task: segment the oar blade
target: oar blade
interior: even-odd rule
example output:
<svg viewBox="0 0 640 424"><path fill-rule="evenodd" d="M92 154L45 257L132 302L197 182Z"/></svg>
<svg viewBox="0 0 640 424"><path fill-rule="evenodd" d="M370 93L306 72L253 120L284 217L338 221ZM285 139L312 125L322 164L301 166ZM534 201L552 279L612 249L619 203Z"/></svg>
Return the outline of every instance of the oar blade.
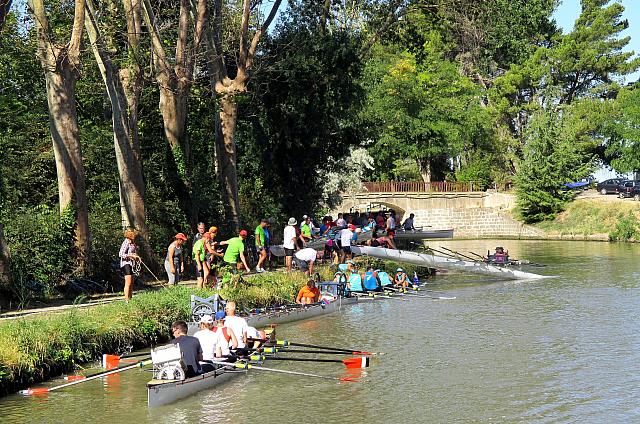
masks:
<svg viewBox="0 0 640 424"><path fill-rule="evenodd" d="M40 395L45 394L49 392L49 388L28 388L30 389L22 390L18 393L26 396L36 395Z"/></svg>
<svg viewBox="0 0 640 424"><path fill-rule="evenodd" d="M342 363L349 369L353 369L364 368L369 367L369 358L367 357L360 357L356 358L350 358L342 360Z"/></svg>
<svg viewBox="0 0 640 424"><path fill-rule="evenodd" d="M338 378L339 381L344 382L359 382L361 381L354 377L341 377L343 378Z"/></svg>
<svg viewBox="0 0 640 424"><path fill-rule="evenodd" d="M65 375L64 380L69 381L77 381L86 379L86 376L80 375L69 375L71 376L66 376Z"/></svg>
<svg viewBox="0 0 640 424"><path fill-rule="evenodd" d="M116 355L107 354L103 354L102 361L102 367L108 370L111 369L118 367L120 359L120 356Z"/></svg>

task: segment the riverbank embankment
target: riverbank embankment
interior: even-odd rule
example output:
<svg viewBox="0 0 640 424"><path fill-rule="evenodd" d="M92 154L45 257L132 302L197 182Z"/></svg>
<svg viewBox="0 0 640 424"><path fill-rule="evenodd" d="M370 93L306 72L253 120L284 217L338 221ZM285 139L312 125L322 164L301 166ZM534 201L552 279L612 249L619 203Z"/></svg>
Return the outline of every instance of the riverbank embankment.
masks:
<svg viewBox="0 0 640 424"><path fill-rule="evenodd" d="M0 322L0 395L6 395L33 384L72 370L100 358L103 353L118 353L150 346L166 341L169 336L169 327L174 320L187 320L191 317L190 296L194 294L203 297L211 296L215 291L183 286L175 286L137 295L128 303L120 301L80 309L76 308L54 313L35 314L21 318ZM249 308L290 302L308 278L299 273L273 273L253 277L250 282L239 283L234 287L230 285L219 292L223 298L235 300L244 307ZM330 271L326 269L321 271L327 279Z"/></svg>

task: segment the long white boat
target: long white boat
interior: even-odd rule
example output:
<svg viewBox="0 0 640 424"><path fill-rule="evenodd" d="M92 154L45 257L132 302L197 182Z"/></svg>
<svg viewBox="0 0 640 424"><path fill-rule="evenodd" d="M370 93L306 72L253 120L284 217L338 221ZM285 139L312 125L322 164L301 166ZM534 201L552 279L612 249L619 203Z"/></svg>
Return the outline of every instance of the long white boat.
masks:
<svg viewBox="0 0 640 424"><path fill-rule="evenodd" d="M351 251L356 255L364 255L382 259L411 264L424 267L446 269L456 271L463 273L486 275L499 278L513 280L541 279L548 277L537 274L492 265L482 262L475 262L423 253L419 253L410 251L390 249L377 247L357 246L352 246Z"/></svg>
<svg viewBox="0 0 640 424"><path fill-rule="evenodd" d="M147 383L148 401L148 407L156 407L168 404L196 393L202 390L211 388L223 383L240 374L245 374L245 370L224 367L204 374L182 380L161 380L153 379ZM258 314L247 317L248 325L259 328L272 324L280 324L307 319L329 314L337 311L343 306L354 304L358 301L357 297L339 298L327 304L318 304L289 308L281 310L270 311L264 314Z"/></svg>

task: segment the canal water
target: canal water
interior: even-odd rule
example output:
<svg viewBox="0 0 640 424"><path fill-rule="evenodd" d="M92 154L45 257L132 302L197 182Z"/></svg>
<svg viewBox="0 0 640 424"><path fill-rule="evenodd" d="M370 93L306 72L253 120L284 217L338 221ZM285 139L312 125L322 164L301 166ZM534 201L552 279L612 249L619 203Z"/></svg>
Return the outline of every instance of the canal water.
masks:
<svg viewBox="0 0 640 424"><path fill-rule="evenodd" d="M442 246L462 252L485 252L499 244L510 250L511 256L546 265L527 270L556 277L536 281L502 282L487 277L440 274L430 282L433 288L458 297L454 300L383 300L364 302L327 317L278 327L279 338L332 346L354 348L387 353L373 358L358 383L344 383L253 371L218 388L200 393L171 405L155 409L147 409L145 385L151 373L135 370L39 397L24 398L16 395L0 399L0 423L147 423L340 423L561 422L640 422L640 289L640 246L586 242L498 241L440 241L432 247ZM350 376L341 364L290 363L286 368L335 376ZM282 361L267 366L283 368Z"/></svg>

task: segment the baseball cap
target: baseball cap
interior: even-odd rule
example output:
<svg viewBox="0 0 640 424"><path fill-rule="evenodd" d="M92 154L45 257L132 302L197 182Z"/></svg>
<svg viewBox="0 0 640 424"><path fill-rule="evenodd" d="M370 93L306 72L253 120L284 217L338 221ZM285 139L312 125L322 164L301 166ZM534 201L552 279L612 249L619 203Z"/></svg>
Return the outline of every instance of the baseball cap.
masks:
<svg viewBox="0 0 640 424"><path fill-rule="evenodd" d="M302 220L303 218L303 220L308 218L308 215L304 214L306 215L303 215Z"/></svg>
<svg viewBox="0 0 640 424"><path fill-rule="evenodd" d="M239 234L242 237L246 237L248 234L246 230L241 230Z"/></svg>
<svg viewBox="0 0 640 424"><path fill-rule="evenodd" d="M225 310L220 310L215 313L215 321L223 319L227 316L226 315L224 311Z"/></svg>
<svg viewBox="0 0 640 424"><path fill-rule="evenodd" d="M402 272L405 271L401 268L397 268L396 272Z"/></svg>
<svg viewBox="0 0 640 424"><path fill-rule="evenodd" d="M355 225L351 224L349 224L348 227L350 230L354 230L356 229Z"/></svg>
<svg viewBox="0 0 640 424"><path fill-rule="evenodd" d="M210 324L214 322L212 316L207 314L207 315L202 315L199 322L202 323Z"/></svg>
<svg viewBox="0 0 640 424"><path fill-rule="evenodd" d="M186 241L187 239L186 235L182 233L177 233L174 237L174 238L179 239Z"/></svg>

